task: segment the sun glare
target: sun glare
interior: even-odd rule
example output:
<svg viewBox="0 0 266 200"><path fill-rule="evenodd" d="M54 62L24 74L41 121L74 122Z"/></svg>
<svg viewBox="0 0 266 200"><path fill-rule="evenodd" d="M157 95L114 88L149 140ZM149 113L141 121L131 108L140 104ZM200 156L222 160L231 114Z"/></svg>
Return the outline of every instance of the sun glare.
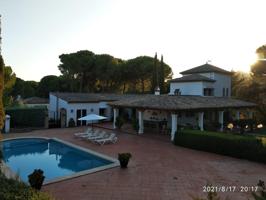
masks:
<svg viewBox="0 0 266 200"><path fill-rule="evenodd" d="M234 72L235 71L239 71L249 73L250 71L251 66L256 62L257 58L256 54L254 52L253 56L252 54L249 56L242 57L242 58L236 61L235 62L235 67L233 67Z"/></svg>

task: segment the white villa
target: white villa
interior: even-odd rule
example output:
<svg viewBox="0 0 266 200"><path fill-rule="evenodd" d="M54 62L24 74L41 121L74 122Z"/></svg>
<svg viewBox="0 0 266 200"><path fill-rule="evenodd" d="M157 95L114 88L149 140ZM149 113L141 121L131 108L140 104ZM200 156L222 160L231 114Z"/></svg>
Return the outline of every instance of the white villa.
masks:
<svg viewBox="0 0 266 200"><path fill-rule="evenodd" d="M204 130L205 124L216 122L220 124L222 130L226 121L240 118L240 113L245 114L246 117L253 118L252 110L256 105L252 103L231 98L231 72L222 69L209 64L205 64L180 73L184 76L170 81L170 93L167 95L160 95L157 90L156 94L134 95L84 93L60 93L54 92L49 95L49 118L60 120L61 127L67 127L71 118L75 121L76 126L85 125L87 124L77 119L91 113L107 116L107 120L113 120L113 125L115 129L116 119L119 115L127 116L128 119L137 118L139 127L138 134L143 134L146 128L157 127L163 127L171 130L171 139L173 139L178 126L183 125L195 126L200 128L200 130Z"/></svg>
<svg viewBox="0 0 266 200"><path fill-rule="evenodd" d="M231 77L232 73L228 71L222 69L209 64L205 64L179 73L184 77L174 79L170 81L170 94L173 95L177 94L178 95L193 95L206 96L227 97L231 97Z"/></svg>

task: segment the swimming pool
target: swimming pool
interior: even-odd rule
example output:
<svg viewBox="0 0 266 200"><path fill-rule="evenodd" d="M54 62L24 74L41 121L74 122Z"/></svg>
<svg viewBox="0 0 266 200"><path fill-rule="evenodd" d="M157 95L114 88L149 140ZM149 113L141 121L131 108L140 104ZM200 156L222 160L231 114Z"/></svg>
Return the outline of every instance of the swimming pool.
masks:
<svg viewBox="0 0 266 200"><path fill-rule="evenodd" d="M47 138L18 138L14 139L3 140L3 155L5 164L25 182L28 182L28 175L34 171L34 169L42 169L44 172L45 180L45 184L51 183L63 180L106 169L118 166L117 160L107 156L98 153L72 144L55 138L51 139Z"/></svg>

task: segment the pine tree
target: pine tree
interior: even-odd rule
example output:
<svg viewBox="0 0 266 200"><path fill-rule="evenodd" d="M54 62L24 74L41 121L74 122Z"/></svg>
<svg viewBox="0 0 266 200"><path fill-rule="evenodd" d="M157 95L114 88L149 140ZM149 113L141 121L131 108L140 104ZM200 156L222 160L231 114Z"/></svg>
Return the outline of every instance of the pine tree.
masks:
<svg viewBox="0 0 266 200"><path fill-rule="evenodd" d="M159 74L159 84L160 90L162 94L165 93L165 86L164 77L165 75L164 70L163 55L161 55L160 67Z"/></svg>
<svg viewBox="0 0 266 200"><path fill-rule="evenodd" d="M157 61L157 53L156 51L154 59L153 74L152 72L153 76L152 81L152 85L151 92L153 93L155 89L158 85L158 76Z"/></svg>

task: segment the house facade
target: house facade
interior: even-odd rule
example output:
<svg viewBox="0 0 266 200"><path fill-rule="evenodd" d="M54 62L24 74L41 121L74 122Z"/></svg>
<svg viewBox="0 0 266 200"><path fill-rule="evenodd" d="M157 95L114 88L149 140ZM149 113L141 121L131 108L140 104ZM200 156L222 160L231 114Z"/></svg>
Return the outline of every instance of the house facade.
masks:
<svg viewBox="0 0 266 200"><path fill-rule="evenodd" d="M49 94L49 119L59 120L61 127L68 127L70 120L74 121L76 126L86 125L86 121L79 121L78 119L89 114L94 114L106 116L107 120L111 120L111 107L107 103L113 99L105 98L105 96L96 94L76 93L59 93L53 92Z"/></svg>
<svg viewBox="0 0 266 200"><path fill-rule="evenodd" d="M204 96L227 97L231 97L231 79L232 73L207 63L203 65L181 72L182 77L174 79L170 81L170 95L195 95Z"/></svg>
<svg viewBox="0 0 266 200"><path fill-rule="evenodd" d="M130 119L137 119L138 123L138 133L142 134L150 127L155 127L159 128L170 129L171 135L171 139L173 139L178 126L187 126L196 127L202 130L209 124L218 123L221 131L223 129L225 122L235 119L240 119L241 115L251 119L254 115L252 110L256 105L252 103L231 98L231 73L222 69L209 64L207 64L182 72L182 77L170 81L170 93L162 95L156 90L155 94L132 95L112 94L78 93L50 93L49 102L49 118L60 121L61 127L68 127L70 120L74 121L75 126L86 125L86 122L79 121L78 119L91 113L102 115L106 117L108 121L113 120L113 127L116 128L116 119L120 116Z"/></svg>

